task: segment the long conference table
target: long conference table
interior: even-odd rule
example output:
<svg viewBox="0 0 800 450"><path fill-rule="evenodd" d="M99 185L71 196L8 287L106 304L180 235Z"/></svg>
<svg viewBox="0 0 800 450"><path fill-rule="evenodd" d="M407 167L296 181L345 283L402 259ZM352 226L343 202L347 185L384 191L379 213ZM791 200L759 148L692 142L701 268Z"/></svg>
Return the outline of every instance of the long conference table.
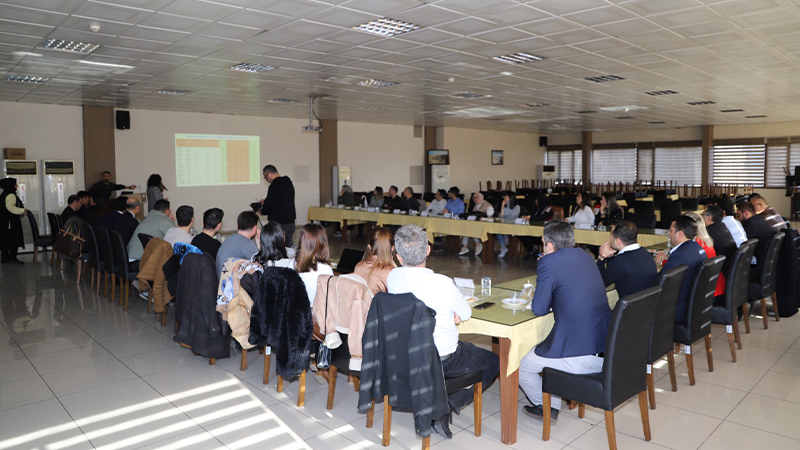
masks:
<svg viewBox="0 0 800 450"><path fill-rule="evenodd" d="M522 225L510 223L445 218L441 216L429 216L398 214L330 207L309 207L307 221L339 222L342 228L342 238L346 241L346 232L348 224L375 223L379 226L415 224L426 230L429 242L433 242L435 235L476 238L486 243L486 250L480 255L484 264L491 264L494 256L494 235L507 235L512 237L509 247L510 251L509 258L515 258L517 245L514 237L525 236L541 237L544 223L534 223L530 225ZM609 231L575 228L576 244L601 245L609 240ZM646 247L666 243L668 239L665 231L647 230L639 230L639 244Z"/></svg>

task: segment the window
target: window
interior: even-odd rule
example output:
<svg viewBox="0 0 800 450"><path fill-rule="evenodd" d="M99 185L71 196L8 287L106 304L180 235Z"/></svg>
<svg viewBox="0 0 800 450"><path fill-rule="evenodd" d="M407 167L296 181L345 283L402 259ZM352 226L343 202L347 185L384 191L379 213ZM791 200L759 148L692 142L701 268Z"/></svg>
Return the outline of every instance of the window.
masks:
<svg viewBox="0 0 800 450"><path fill-rule="evenodd" d="M637 181L641 181L646 185L652 185L653 177L654 150L652 145L647 146L640 146L637 149Z"/></svg>
<svg viewBox="0 0 800 450"><path fill-rule="evenodd" d="M582 177L582 150L573 146L565 146L561 147L548 147L546 154L546 163L556 165L556 177L560 180L566 179L573 180L580 180Z"/></svg>
<svg viewBox="0 0 800 450"><path fill-rule="evenodd" d="M702 186L702 150L701 143L697 142L665 142L655 144L654 156L654 179L667 182L674 182L678 185Z"/></svg>
<svg viewBox="0 0 800 450"><path fill-rule="evenodd" d="M765 167L766 147L763 139L751 140L725 140L715 141L712 151L712 182L719 184L750 185L762 188L765 184ZM776 155L780 154L779 150Z"/></svg>
<svg viewBox="0 0 800 450"><path fill-rule="evenodd" d="M795 167L800 165L800 137L786 138L768 139L766 149L766 164L765 187L783 188L785 185L785 177L788 170L788 175L795 175Z"/></svg>
<svg viewBox="0 0 800 450"><path fill-rule="evenodd" d="M606 146L594 148L592 154L592 183L614 183L619 182L632 183L636 181L637 177L637 150L634 144L629 146L619 146L616 148L609 148Z"/></svg>

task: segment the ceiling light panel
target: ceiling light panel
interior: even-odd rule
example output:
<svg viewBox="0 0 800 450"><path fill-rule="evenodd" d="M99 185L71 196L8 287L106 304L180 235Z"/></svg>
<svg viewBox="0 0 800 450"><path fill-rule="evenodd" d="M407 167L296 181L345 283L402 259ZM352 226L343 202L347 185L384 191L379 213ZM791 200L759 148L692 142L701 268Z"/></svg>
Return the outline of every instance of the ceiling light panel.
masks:
<svg viewBox="0 0 800 450"><path fill-rule="evenodd" d="M361 86L374 87L387 87L392 86L398 84L395 82L382 80L372 79L360 81L357 84Z"/></svg>
<svg viewBox="0 0 800 450"><path fill-rule="evenodd" d="M492 57L494 58L492 59L502 62L513 65L543 60L544 58L539 56L524 52L520 52L518 53L510 54Z"/></svg>
<svg viewBox="0 0 800 450"><path fill-rule="evenodd" d="M520 106L525 107L531 108L538 107L542 107L549 106L548 104L533 102L531 103L526 103L520 104Z"/></svg>
<svg viewBox="0 0 800 450"><path fill-rule="evenodd" d="M576 114L593 114L597 113L597 111L591 110L583 110L581 111L575 111Z"/></svg>
<svg viewBox="0 0 800 450"><path fill-rule="evenodd" d="M765 118L768 116L764 115L754 115L750 116L746 116L746 118L750 119L761 118Z"/></svg>
<svg viewBox="0 0 800 450"><path fill-rule="evenodd" d="M295 99L281 98L277 98L269 101L271 103L290 104L296 103L299 101Z"/></svg>
<svg viewBox="0 0 800 450"><path fill-rule="evenodd" d="M719 112L725 113L742 112L745 110L741 109L725 109L727 110L722 110Z"/></svg>
<svg viewBox="0 0 800 450"><path fill-rule="evenodd" d="M231 66L228 69L230 70L249 73L262 73L273 70L277 67L268 65L242 62L242 63Z"/></svg>
<svg viewBox="0 0 800 450"><path fill-rule="evenodd" d="M418 25L398 20L387 18L386 17L353 27L351 29L365 32L384 37L390 37L395 36L420 29L421 27Z"/></svg>
<svg viewBox="0 0 800 450"><path fill-rule="evenodd" d="M614 75L601 75L603 76L587 77L583 78L583 80L599 83L613 81L624 80L625 78Z"/></svg>
<svg viewBox="0 0 800 450"><path fill-rule="evenodd" d="M695 101L693 102L688 102L689 105L695 106L704 105L709 105L717 103L713 101Z"/></svg>
<svg viewBox="0 0 800 450"><path fill-rule="evenodd" d="M38 45L39 49L59 51L74 53L86 54L90 53L99 47L99 45L95 44L55 39L47 39Z"/></svg>
<svg viewBox="0 0 800 450"><path fill-rule="evenodd" d="M471 99L482 98L486 95L469 92L457 92L459 93L454 93L449 95L449 97L465 99Z"/></svg>
<svg viewBox="0 0 800 450"><path fill-rule="evenodd" d="M652 96L656 96L669 95L678 94L678 92L671 90L663 90L659 91L653 91L645 92L645 94Z"/></svg>
<svg viewBox="0 0 800 450"><path fill-rule="evenodd" d="M48 78L20 75L6 75L4 78L5 81L9 81L27 83L33 83L40 84L46 82Z"/></svg>
<svg viewBox="0 0 800 450"><path fill-rule="evenodd" d="M190 93L192 91L173 89L162 89L156 92L156 93L160 94L173 95L185 95Z"/></svg>

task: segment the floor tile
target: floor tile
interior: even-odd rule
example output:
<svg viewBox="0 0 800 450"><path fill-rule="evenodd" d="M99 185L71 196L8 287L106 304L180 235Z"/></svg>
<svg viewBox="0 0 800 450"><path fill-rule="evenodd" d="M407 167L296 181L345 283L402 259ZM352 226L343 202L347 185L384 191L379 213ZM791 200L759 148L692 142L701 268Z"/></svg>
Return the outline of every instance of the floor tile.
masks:
<svg viewBox="0 0 800 450"><path fill-rule="evenodd" d="M87 334L81 330L64 333L57 331L52 333L48 332L47 335L37 336L25 336L17 341L21 349L27 357L31 358L37 356L60 352L67 350L83 348L96 342Z"/></svg>
<svg viewBox="0 0 800 450"><path fill-rule="evenodd" d="M731 422L800 440L800 427L798 427L796 418L800 416L800 404L754 394L749 394L730 415L727 420Z"/></svg>
<svg viewBox="0 0 800 450"><path fill-rule="evenodd" d="M43 401L54 397L53 393L39 376L27 378L21 380L0 384L0 410L6 410Z"/></svg>
<svg viewBox="0 0 800 450"><path fill-rule="evenodd" d="M162 440L156 440L136 449L139 450L178 450L182 449L201 450L226 450L227 448L213 436L209 433L203 430L196 430L185 433Z"/></svg>
<svg viewBox="0 0 800 450"><path fill-rule="evenodd" d="M698 369L698 364L695 364L695 380L721 386L746 391L750 391L767 372L767 370L738 364L730 361L715 359L714 372L710 372L701 365ZM683 386L689 387L688 374L683 366L682 370L678 370L679 376L678 382L680 390Z"/></svg>
<svg viewBox="0 0 800 450"><path fill-rule="evenodd" d="M751 321L751 333L745 333L745 328L743 324L740 324L740 333L743 349L737 349L737 353L745 351L749 348L765 349L779 351L783 352L790 348L797 340L796 336L786 334L772 333L759 327L757 322ZM714 340L713 344L714 348L719 348L721 353L725 353L729 356L727 336L721 335Z"/></svg>
<svg viewBox="0 0 800 450"><path fill-rule="evenodd" d="M116 359L112 359L95 364L84 365L79 367L42 375L44 380L57 396L66 395L138 378L137 375Z"/></svg>
<svg viewBox="0 0 800 450"><path fill-rule="evenodd" d="M758 429L729 422L725 422L719 426L709 438L702 445L699 450L729 450L738 448L744 449L796 450L800 447L800 441L774 434Z"/></svg>
<svg viewBox="0 0 800 450"><path fill-rule="evenodd" d="M109 360L115 358L109 352L104 349L96 342L93 342L88 345L80 348L74 348L61 351L50 354L41 355L30 358L31 362L40 374L47 374L83 366L90 365Z"/></svg>
<svg viewBox="0 0 800 450"><path fill-rule="evenodd" d="M122 339L103 341L102 346L117 358L123 358L149 352L175 348L176 344L171 338L158 334L147 334L149 335L122 337Z"/></svg>
<svg viewBox="0 0 800 450"><path fill-rule="evenodd" d="M145 353L119 359L139 376L145 376L174 369L181 367L191 366L201 364L208 364L208 359L198 356L194 356L190 350L178 346L173 348L157 351Z"/></svg>
<svg viewBox="0 0 800 450"><path fill-rule="evenodd" d="M800 376L800 354L790 353L787 352L777 361L772 370L785 373L792 374L796 376Z"/></svg>
<svg viewBox="0 0 800 450"><path fill-rule="evenodd" d="M0 363L0 384L7 383L33 377L39 377L38 373L27 359L17 359Z"/></svg>
<svg viewBox="0 0 800 450"><path fill-rule="evenodd" d="M800 377L792 374L774 371L769 371L750 392L756 394L796 403L800 403Z"/></svg>
<svg viewBox="0 0 800 450"><path fill-rule="evenodd" d="M279 403L263 408L260 412L227 419L206 427L207 431L230 448L263 448L264 442L270 442L270 447L275 448L300 442L330 431L327 427L317 423L292 407Z"/></svg>
<svg viewBox="0 0 800 450"><path fill-rule="evenodd" d="M93 448L87 439L56 398L5 411L0 412L0 448L29 449L64 448L71 450L80 450Z"/></svg>
<svg viewBox="0 0 800 450"><path fill-rule="evenodd" d="M695 449L700 446L722 421L708 416L672 407L665 404L658 406L656 410L648 410L652 442L676 450L682 450ZM638 401L626 403L626 405L615 411L616 432L644 440L643 429ZM605 427L605 422L601 425Z"/></svg>
<svg viewBox="0 0 800 450"><path fill-rule="evenodd" d="M680 385L677 392L671 391L671 384L668 377L664 377L655 384L656 398L656 406L665 405L698 413L724 420L728 415L741 401L748 392L697 381L695 386Z"/></svg>

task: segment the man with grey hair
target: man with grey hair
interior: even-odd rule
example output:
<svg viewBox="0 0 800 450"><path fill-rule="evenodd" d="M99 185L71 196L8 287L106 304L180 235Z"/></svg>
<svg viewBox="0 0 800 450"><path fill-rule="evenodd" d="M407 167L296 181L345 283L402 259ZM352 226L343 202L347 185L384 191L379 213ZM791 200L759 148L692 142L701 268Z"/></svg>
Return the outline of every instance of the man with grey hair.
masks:
<svg viewBox="0 0 800 450"><path fill-rule="evenodd" d="M124 246L127 247L133 236L135 231L139 224L139 221L136 217L140 210L140 201L134 197L128 197L126 201L126 210L118 219L115 225L114 231L117 231L122 237Z"/></svg>
<svg viewBox="0 0 800 450"><path fill-rule="evenodd" d="M543 233L544 255L539 259L537 267L537 285L531 305L532 312L537 316L543 316L553 310L555 323L546 339L531 350L520 362L519 383L533 406L524 406L523 411L528 415L541 420L543 416L542 403L542 380L540 374L545 366L576 374L601 372L603 365L603 354L611 313L602 276L592 257L583 249L575 248L574 229L566 221L554 220L545 225ZM561 407L561 398L552 395L551 420L556 421Z"/></svg>
<svg viewBox="0 0 800 450"><path fill-rule="evenodd" d="M483 390L487 389L499 373L499 357L490 351L479 348L472 344L458 341L459 333L456 325L471 317L471 309L451 278L434 272L426 267L426 258L431 253L426 232L417 225L410 224L402 227L395 233L395 247L401 267L393 269L387 277L388 292L392 294L411 293L436 312L436 323L433 336L443 367L445 378L456 378L475 371L483 371ZM451 410L458 412L473 399L472 388L452 393L448 399ZM445 419L441 424L434 424L434 431L451 438ZM444 431L437 425L444 425Z"/></svg>

